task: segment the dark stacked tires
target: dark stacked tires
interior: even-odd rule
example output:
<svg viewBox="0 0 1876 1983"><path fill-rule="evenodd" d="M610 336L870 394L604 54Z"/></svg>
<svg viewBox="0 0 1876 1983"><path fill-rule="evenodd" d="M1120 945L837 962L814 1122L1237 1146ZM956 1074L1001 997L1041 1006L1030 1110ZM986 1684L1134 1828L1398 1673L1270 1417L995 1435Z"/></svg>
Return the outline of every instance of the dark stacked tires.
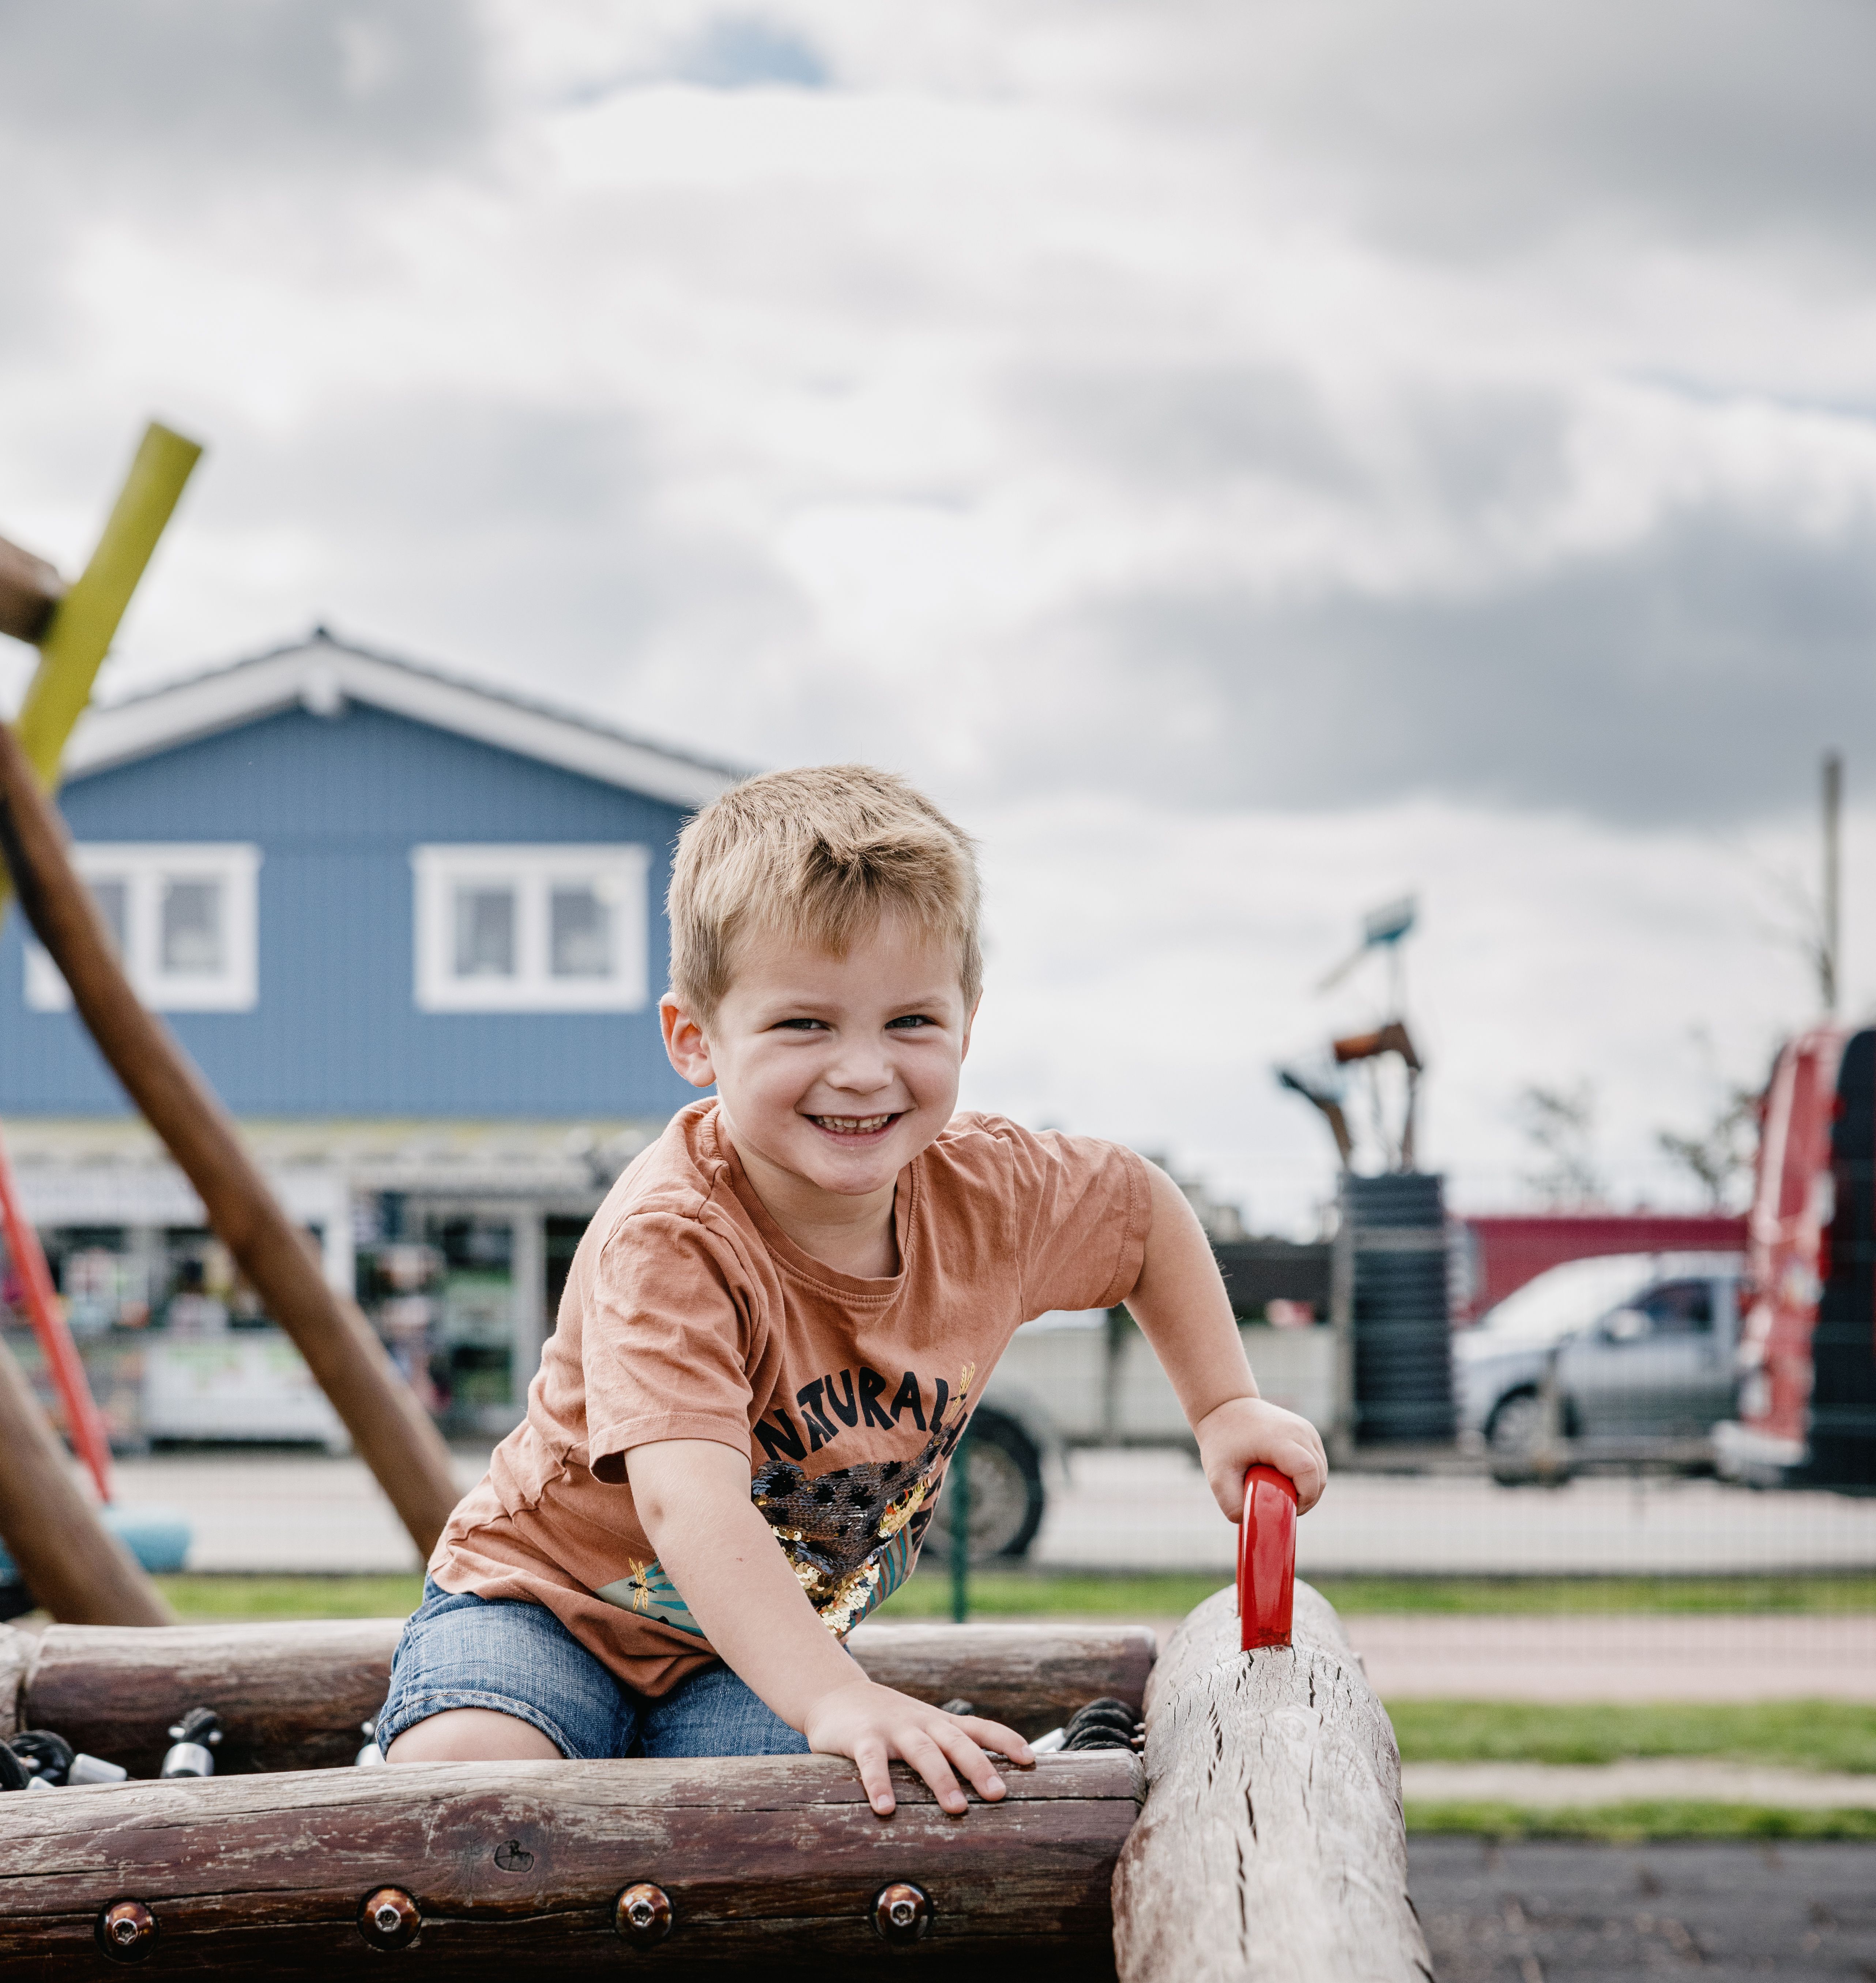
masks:
<svg viewBox="0 0 1876 1983"><path fill-rule="evenodd" d="M1456 1433L1442 1178L1436 1174L1345 1177L1342 1206L1353 1241L1356 1437L1361 1444L1450 1443Z"/></svg>

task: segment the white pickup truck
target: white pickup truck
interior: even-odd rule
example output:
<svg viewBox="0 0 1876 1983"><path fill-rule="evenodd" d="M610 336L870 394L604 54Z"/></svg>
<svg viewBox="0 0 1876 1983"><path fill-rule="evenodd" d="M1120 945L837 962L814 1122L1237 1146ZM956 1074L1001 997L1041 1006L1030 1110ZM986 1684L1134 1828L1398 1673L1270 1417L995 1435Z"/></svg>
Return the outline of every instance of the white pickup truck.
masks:
<svg viewBox="0 0 1876 1983"><path fill-rule="evenodd" d="M1195 1446L1173 1389L1145 1339L1124 1313L1114 1322L1107 1310L1051 1313L1020 1328L988 1383L971 1424L969 1460L971 1554L974 1559L1021 1557L1030 1548L1045 1513L1050 1462L1059 1463L1066 1449L1088 1445ZM1324 1325L1283 1328L1248 1322L1239 1330L1262 1395L1309 1418L1326 1434L1333 1414L1334 1356L1333 1333ZM942 1508L926 1536L925 1549L941 1560L949 1552L950 1524Z"/></svg>

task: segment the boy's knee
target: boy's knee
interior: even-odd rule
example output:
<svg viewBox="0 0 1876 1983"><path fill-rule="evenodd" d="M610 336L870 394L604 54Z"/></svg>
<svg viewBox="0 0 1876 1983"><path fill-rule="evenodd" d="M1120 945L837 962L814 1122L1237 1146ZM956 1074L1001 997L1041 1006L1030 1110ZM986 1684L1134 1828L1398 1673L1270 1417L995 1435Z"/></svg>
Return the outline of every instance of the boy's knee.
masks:
<svg viewBox="0 0 1876 1983"><path fill-rule="evenodd" d="M560 1760L561 1752L552 1741L527 1720L493 1710L466 1707L444 1710L413 1724L390 1743L386 1760L391 1764L437 1762Z"/></svg>

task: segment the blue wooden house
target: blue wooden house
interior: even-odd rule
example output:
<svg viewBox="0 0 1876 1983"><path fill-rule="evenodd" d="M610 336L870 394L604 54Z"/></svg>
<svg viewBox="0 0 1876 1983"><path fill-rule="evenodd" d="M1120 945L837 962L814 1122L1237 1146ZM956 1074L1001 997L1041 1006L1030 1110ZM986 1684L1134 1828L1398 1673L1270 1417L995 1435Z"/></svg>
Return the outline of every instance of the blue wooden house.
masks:
<svg viewBox="0 0 1876 1983"><path fill-rule="evenodd" d="M291 1207L318 1234L333 1277L354 1284L416 1380L452 1423L494 1431L515 1416L574 1239L617 1168L692 1095L666 1062L655 1009L668 963L664 899L672 844L684 817L733 783L736 772L580 718L356 647L319 630L303 642L90 713L74 737L60 801L84 872L145 1002L162 1012L257 1147ZM125 1435L249 1430L260 1363L283 1360L202 1223L199 1206L136 1120L71 1009L63 981L15 914L0 932L0 1117L77 1326L134 1366L111 1410ZM169 1413L149 1371L216 1359L250 1373Z"/></svg>

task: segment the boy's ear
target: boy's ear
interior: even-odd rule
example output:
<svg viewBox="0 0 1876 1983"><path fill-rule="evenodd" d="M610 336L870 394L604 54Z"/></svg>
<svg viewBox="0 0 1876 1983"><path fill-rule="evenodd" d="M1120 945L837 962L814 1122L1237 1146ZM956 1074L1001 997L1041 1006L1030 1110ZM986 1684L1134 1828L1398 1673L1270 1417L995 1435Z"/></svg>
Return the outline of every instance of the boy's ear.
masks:
<svg viewBox="0 0 1876 1983"><path fill-rule="evenodd" d="M660 1002L660 1019L667 1057L674 1070L692 1086L707 1088L717 1080L708 1042L701 1025L668 992Z"/></svg>
<svg viewBox="0 0 1876 1983"><path fill-rule="evenodd" d="M967 1017L960 1052L960 1062L968 1056L975 1019L981 1003L981 992L973 1004Z"/></svg>

